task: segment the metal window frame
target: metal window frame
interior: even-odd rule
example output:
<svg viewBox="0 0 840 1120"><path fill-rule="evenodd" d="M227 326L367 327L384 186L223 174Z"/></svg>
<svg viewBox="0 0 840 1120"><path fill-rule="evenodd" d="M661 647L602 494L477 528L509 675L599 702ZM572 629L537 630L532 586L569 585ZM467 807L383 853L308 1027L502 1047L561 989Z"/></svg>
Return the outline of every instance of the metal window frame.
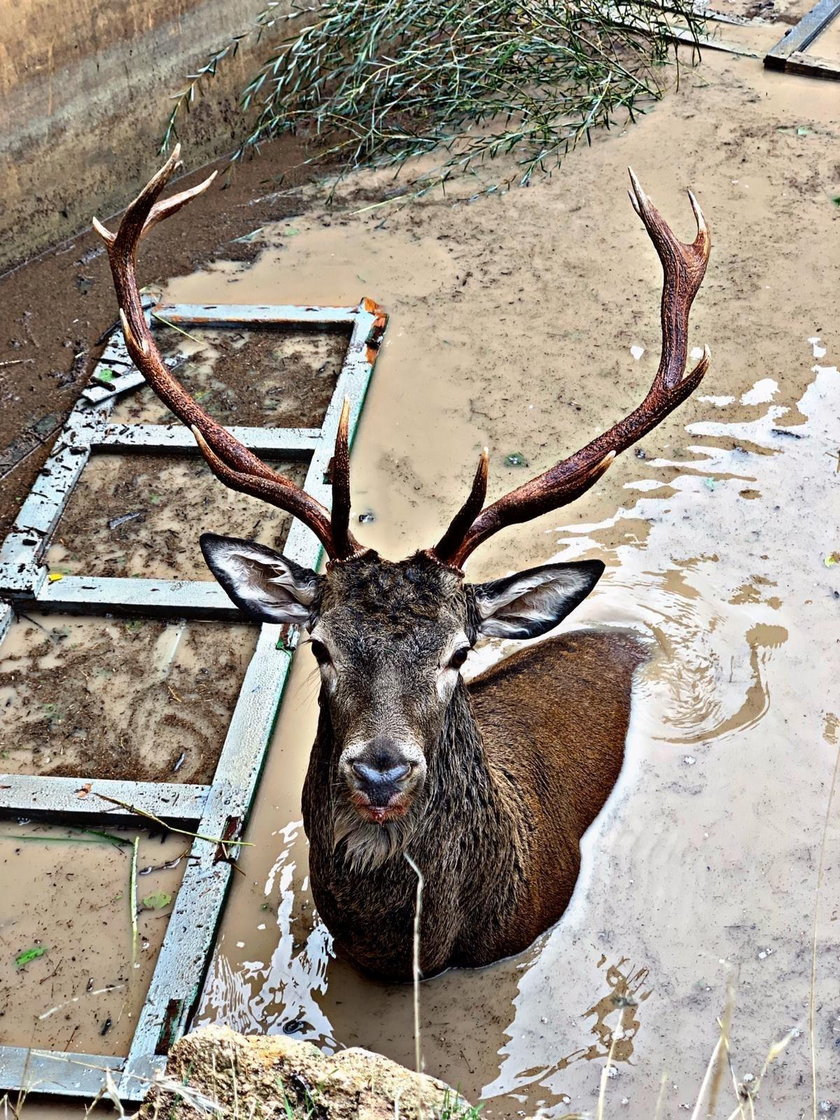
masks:
<svg viewBox="0 0 840 1120"><path fill-rule="evenodd" d="M0 817L27 816L63 823L118 817L143 823L143 817L112 802L116 800L207 836L224 838L224 844L195 839L127 1057L0 1046L0 1091L22 1090L60 1096L93 1097L103 1088L110 1073L124 1101L141 1101L154 1077L164 1066L169 1045L184 1033L201 990L232 872L232 860L245 827L280 704L297 638L296 628L263 624L234 708L212 782L208 785L124 781L0 774ZM91 455L99 450L199 454L191 434L181 425L113 424L109 418L119 396L145 382L130 360L120 332L113 333L86 389L71 413L0 551L0 643L14 620L14 606L97 615L110 613L193 619L242 620L216 581L67 576L52 582L42 561L52 534ZM354 436L386 323L386 316L375 302L364 298L357 307L198 305L145 305L147 316L178 326L269 328L291 326L350 333L347 351L320 429L231 428L232 433L255 452L310 459L304 488L327 507L332 498L326 478L343 401L350 401L350 441ZM301 565L316 568L322 553L316 537L295 519L284 544L284 554Z"/></svg>

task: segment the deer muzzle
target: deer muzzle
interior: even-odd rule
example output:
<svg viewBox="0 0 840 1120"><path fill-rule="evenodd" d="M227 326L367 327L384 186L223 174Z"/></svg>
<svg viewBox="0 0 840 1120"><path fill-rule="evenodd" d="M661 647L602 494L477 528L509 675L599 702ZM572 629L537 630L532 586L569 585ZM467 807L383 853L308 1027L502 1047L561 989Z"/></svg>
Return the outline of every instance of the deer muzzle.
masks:
<svg viewBox="0 0 840 1120"><path fill-rule="evenodd" d="M412 741L402 741L380 736L366 742L352 744L345 749L340 760L340 768L347 786L351 803L364 820L381 823L403 816L409 809L425 779L426 765L422 750Z"/></svg>

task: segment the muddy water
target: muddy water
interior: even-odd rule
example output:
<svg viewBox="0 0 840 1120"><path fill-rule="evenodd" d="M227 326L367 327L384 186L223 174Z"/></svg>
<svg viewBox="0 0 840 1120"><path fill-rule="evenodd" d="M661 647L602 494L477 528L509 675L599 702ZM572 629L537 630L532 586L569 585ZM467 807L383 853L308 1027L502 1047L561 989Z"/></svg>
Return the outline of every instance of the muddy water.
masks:
<svg viewBox="0 0 840 1120"><path fill-rule="evenodd" d="M90 459L59 523L46 559L53 576L64 574L173 579L212 580L196 540L200 532L210 528L281 548L291 522L287 515L251 497L238 495L220 486L202 459L171 456L96 454ZM271 459L270 465L300 485L306 476L306 462ZM185 542L183 525L195 526L200 531Z"/></svg>
<svg viewBox="0 0 840 1120"><path fill-rule="evenodd" d="M3 714L0 768L2 772L172 782L210 782L245 671L256 643L256 627L200 622L95 618L23 613L12 625L0 648L0 704Z"/></svg>
<svg viewBox="0 0 840 1120"><path fill-rule="evenodd" d="M0 1034L3 1044L102 1054L127 1054L186 863L188 843L183 837L163 836L112 827L80 829L0 822L0 864L3 870L3 901L0 918Z"/></svg>
<svg viewBox="0 0 840 1120"><path fill-rule="evenodd" d="M172 361L186 387L215 419L223 423L244 426L319 427L332 393L346 351L348 338L344 332L327 333L279 328L250 331L233 328L208 329L191 325L187 329L163 327L155 318L155 335L162 353ZM149 388L144 386L123 396L112 413L113 422L171 423L175 419Z"/></svg>
<svg viewBox="0 0 840 1120"><path fill-rule="evenodd" d="M658 267L623 197L624 166L630 162L680 233L689 234L690 215L678 185L693 184L714 228L716 252L693 317L693 345L712 344L713 365L702 391L619 462L581 503L489 541L470 564L475 579L559 557L602 557L608 574L568 625L632 626L650 638L655 655L639 677L625 769L605 811L586 838L579 888L562 922L522 956L476 973L453 972L421 986L421 1031L425 1067L484 1103L489 1117L594 1110L606 1056L613 1051L606 1115L653 1116L661 1092L663 1117L692 1110L715 1041L728 977L737 991L730 1049L735 1082L753 1090L770 1046L794 1032L760 1089L759 1112L786 1120L812 1113L811 1052L819 1102L840 1105L836 1052L840 1031L840 948L835 927L840 835L829 801L838 746L836 694L838 583L840 351L832 297L840 279L835 192L840 115L834 87L768 75L750 61L715 57L643 122L570 157L566 174L523 191L455 206L434 201L396 214L387 208L302 220L248 271L235 266L175 282L168 295L180 301L349 302L369 293L393 316L353 457L354 504L377 518L353 529L366 542L395 557L432 542L463 494L480 447L492 449L491 497L525 479L523 469L505 465L513 452L539 470L613 421L643 396L658 357ZM253 1031L288 1032L331 1048L358 1043L413 1063L411 992L366 981L332 957L328 936L311 911L298 799L315 722L317 680L304 652L295 666L243 858L198 1017ZM737 1101L727 1073L717 1112L729 1116ZM487 646L471 658L475 672L506 650Z"/></svg>

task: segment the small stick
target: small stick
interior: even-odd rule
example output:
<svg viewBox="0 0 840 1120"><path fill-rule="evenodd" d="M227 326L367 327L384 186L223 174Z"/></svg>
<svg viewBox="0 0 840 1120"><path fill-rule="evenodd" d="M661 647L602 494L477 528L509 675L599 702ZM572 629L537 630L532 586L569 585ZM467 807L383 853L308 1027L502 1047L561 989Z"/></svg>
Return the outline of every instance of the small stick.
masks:
<svg viewBox="0 0 840 1120"><path fill-rule="evenodd" d="M139 938L137 919L137 870L139 846L139 837L135 836L132 846L132 855L130 869L130 909L132 940L132 965L137 966L137 953Z"/></svg>
<svg viewBox="0 0 840 1120"><path fill-rule="evenodd" d="M151 812L132 805L126 802L95 792L95 796L137 815L147 818L171 832L227 847L244 846L254 846L253 842L249 842L239 839L212 837L199 833L179 828L166 822L155 814Z"/></svg>
<svg viewBox="0 0 840 1120"><path fill-rule="evenodd" d="M420 978L420 926L422 894L424 883L423 875L415 862L408 853L404 853L404 858L414 872L417 878L417 884L413 936L413 990L415 1050L415 1066L418 1076L422 1073L420 1022L420 996L419 992Z"/></svg>
<svg viewBox="0 0 840 1120"><path fill-rule="evenodd" d="M190 339L200 345L207 345L202 340L172 322L165 319L152 311L151 317L163 325L177 331Z"/></svg>

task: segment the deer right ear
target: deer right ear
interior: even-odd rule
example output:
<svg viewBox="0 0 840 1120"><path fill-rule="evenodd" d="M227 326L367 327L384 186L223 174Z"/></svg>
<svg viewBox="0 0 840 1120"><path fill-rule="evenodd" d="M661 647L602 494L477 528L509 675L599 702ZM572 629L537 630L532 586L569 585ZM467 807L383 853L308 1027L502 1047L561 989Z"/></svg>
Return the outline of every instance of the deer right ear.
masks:
<svg viewBox="0 0 840 1120"><path fill-rule="evenodd" d="M318 574L291 561L275 550L252 541L206 533L200 537L200 545L207 564L231 600L249 618L261 622L306 624L310 622L322 579Z"/></svg>

